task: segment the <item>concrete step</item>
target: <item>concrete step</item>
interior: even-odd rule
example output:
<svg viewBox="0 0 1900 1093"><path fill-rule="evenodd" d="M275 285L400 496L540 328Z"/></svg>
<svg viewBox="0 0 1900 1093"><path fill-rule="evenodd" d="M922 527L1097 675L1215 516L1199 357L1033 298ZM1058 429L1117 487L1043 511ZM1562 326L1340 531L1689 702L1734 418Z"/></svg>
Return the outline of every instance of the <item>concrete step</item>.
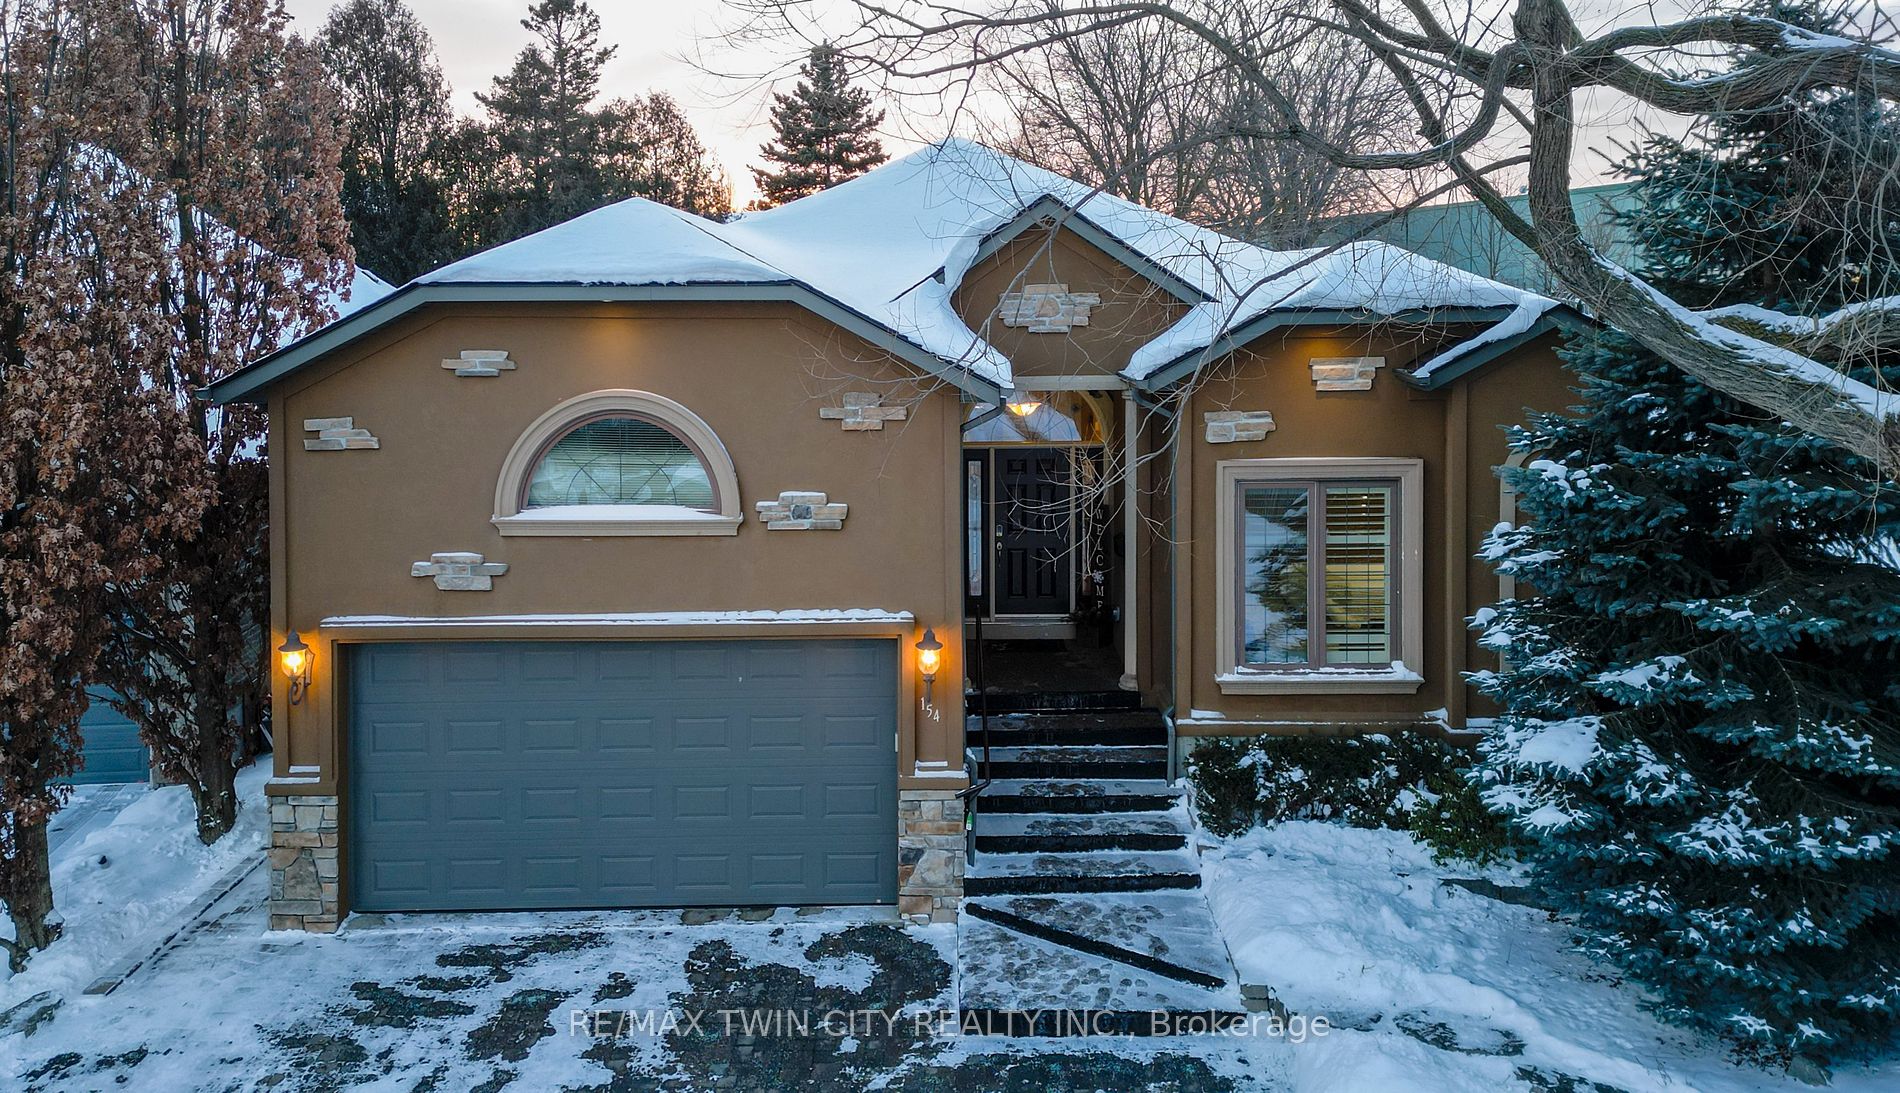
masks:
<svg viewBox="0 0 1900 1093"><path fill-rule="evenodd" d="M975 844L978 853L1074 853L1111 850L1139 850L1154 851L1185 848L1189 831L1186 816L1177 810L1169 812L1052 814L1047 813L995 814L978 811L975 826Z"/></svg>
<svg viewBox="0 0 1900 1093"><path fill-rule="evenodd" d="M1130 710L1141 708L1141 698L1136 692L1112 690L1108 691L1010 691L966 692L966 709L975 712L1003 713L1027 711L1102 710Z"/></svg>
<svg viewBox="0 0 1900 1093"><path fill-rule="evenodd" d="M1166 723L1156 711L1142 709L1130 710L1090 710L1066 712L1022 712L990 715L986 731L983 716L966 716L966 746L980 748L986 741L992 746L1090 745L1121 746L1165 745L1167 738Z"/></svg>
<svg viewBox="0 0 1900 1093"><path fill-rule="evenodd" d="M1018 895L963 902L961 911L1031 936L1187 983L1218 990L1234 980L1232 964L1201 892L1159 891L1131 894L1115 893L1079 897Z"/></svg>
<svg viewBox="0 0 1900 1093"><path fill-rule="evenodd" d="M972 915L961 915L958 925L960 1015L965 1031L1010 1036L1183 1035L1185 1022L1202 1021L1224 1028L1245 1020L1239 992L1230 986L1211 989L1018 932ZM1205 1032L1206 1025L1184 1031Z"/></svg>
<svg viewBox="0 0 1900 1093"><path fill-rule="evenodd" d="M1183 789L1155 779L997 779L984 789L978 802L978 811L1001 814L1056 813L1161 812L1178 806L1183 800Z"/></svg>
<svg viewBox="0 0 1900 1093"><path fill-rule="evenodd" d="M1028 747L992 747L986 754L980 749L970 751L971 759L978 764L977 770L993 778L1014 780L1025 779L1099 778L1110 779L1165 779L1167 772L1167 752L1166 747L1032 746Z"/></svg>
<svg viewBox="0 0 1900 1093"><path fill-rule="evenodd" d="M971 896L1133 892L1199 888L1200 880L1198 860L1187 850L1151 852L1133 851L1074 854L979 854L965 877L965 894Z"/></svg>

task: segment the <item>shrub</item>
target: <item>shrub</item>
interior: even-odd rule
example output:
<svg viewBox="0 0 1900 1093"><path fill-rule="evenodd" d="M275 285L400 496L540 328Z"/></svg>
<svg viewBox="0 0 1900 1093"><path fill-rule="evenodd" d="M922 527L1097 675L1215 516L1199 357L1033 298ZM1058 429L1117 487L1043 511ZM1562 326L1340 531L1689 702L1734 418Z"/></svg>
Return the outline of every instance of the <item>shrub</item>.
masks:
<svg viewBox="0 0 1900 1093"><path fill-rule="evenodd" d="M1462 773L1469 757L1455 746L1418 732L1389 736L1220 738L1201 742L1189 756L1188 771L1201 824L1214 834L1233 837L1256 825L1295 819L1329 820L1356 827L1408 830L1432 847L1437 860L1462 859L1484 865L1510 855L1512 843L1507 829L1486 811Z"/></svg>

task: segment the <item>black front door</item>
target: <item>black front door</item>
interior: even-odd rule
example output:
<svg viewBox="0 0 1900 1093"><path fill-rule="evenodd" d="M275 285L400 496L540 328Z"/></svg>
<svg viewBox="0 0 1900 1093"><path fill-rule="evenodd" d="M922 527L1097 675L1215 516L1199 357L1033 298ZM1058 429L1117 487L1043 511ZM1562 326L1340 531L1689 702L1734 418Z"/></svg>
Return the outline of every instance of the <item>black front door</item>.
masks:
<svg viewBox="0 0 1900 1093"><path fill-rule="evenodd" d="M1067 615L1071 610L1073 551L1071 540L1071 448L999 448L993 450L994 487L991 517L995 539L994 578L996 583L993 608L995 615Z"/></svg>

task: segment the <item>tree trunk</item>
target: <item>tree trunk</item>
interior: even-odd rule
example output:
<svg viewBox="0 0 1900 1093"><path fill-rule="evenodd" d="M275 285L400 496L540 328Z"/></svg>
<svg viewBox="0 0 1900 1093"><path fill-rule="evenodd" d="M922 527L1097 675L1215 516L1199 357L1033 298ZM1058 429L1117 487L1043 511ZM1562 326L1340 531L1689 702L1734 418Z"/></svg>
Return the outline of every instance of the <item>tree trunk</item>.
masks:
<svg viewBox="0 0 1900 1093"><path fill-rule="evenodd" d="M14 940L6 943L11 971L16 974L24 971L30 952L44 949L60 936L60 926L47 922L54 908L46 823L16 824L14 832L16 847L11 869L14 874L7 898L9 914L15 930Z"/></svg>
<svg viewBox="0 0 1900 1093"><path fill-rule="evenodd" d="M195 704L198 752L195 776L188 780L196 807L198 836L203 844L210 845L230 831L235 824L237 808L234 755L231 737L226 730L224 711L210 708L210 703L200 701Z"/></svg>

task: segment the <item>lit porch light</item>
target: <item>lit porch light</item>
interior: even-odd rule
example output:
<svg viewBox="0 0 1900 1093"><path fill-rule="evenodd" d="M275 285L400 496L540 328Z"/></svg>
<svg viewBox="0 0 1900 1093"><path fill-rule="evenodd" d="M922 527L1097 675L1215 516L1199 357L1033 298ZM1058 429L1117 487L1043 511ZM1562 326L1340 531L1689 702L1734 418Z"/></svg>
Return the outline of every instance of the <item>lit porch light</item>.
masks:
<svg viewBox="0 0 1900 1093"><path fill-rule="evenodd" d="M292 629L278 651L280 666L288 680L289 685L288 700L291 705L299 704L307 691L310 683L313 649L302 640L298 632Z"/></svg>

